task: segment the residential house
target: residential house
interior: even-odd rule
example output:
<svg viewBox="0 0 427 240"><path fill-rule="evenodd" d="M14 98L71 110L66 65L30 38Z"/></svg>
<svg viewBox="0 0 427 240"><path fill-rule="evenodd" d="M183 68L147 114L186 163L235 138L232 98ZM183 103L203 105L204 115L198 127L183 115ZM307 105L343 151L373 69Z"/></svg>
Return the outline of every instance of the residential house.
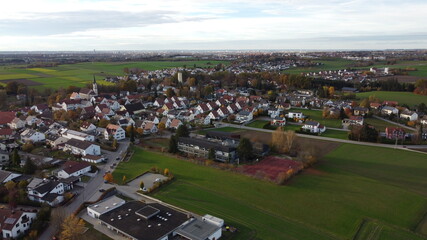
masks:
<svg viewBox="0 0 427 240"><path fill-rule="evenodd" d="M179 125L180 126L184 124L178 119L173 119L170 124L169 127L170 128L174 129L178 129Z"/></svg>
<svg viewBox="0 0 427 240"><path fill-rule="evenodd" d="M405 137L405 130L403 128L393 127L387 127L385 130L386 138L391 139L404 139Z"/></svg>
<svg viewBox="0 0 427 240"><path fill-rule="evenodd" d="M45 134L42 133L34 130L32 129L25 129L20 135L22 141L24 142L28 142L30 141L34 143L38 142L42 142L45 141Z"/></svg>
<svg viewBox="0 0 427 240"><path fill-rule="evenodd" d="M92 163L98 164L104 161L105 158L103 156L93 155L88 154L86 155L81 157L81 160L84 161Z"/></svg>
<svg viewBox="0 0 427 240"><path fill-rule="evenodd" d="M280 115L282 112L282 110L278 108L272 107L270 108L269 108L267 112L270 117L271 118L275 118L279 116L280 116Z"/></svg>
<svg viewBox="0 0 427 240"><path fill-rule="evenodd" d="M347 129L350 126L354 125L358 125L362 126L364 121L364 118L361 116L350 116L350 118L346 118L342 120L342 122L343 128Z"/></svg>
<svg viewBox="0 0 427 240"><path fill-rule="evenodd" d="M32 223L36 218L37 213L35 212L19 210L11 209L0 209L0 225L1 235L2 239L16 239L24 234L29 230Z"/></svg>
<svg viewBox="0 0 427 240"><path fill-rule="evenodd" d="M25 121L24 121L17 117L16 117L8 124L11 129L20 129L25 127Z"/></svg>
<svg viewBox="0 0 427 240"><path fill-rule="evenodd" d="M394 107L398 106L398 102L396 101L383 101L382 105L383 103L383 105L388 106Z"/></svg>
<svg viewBox="0 0 427 240"><path fill-rule="evenodd" d="M95 137L92 135L85 133L72 130L68 129L63 129L59 132L61 132L62 137L64 137L68 139L76 139L82 141L94 142L95 141Z"/></svg>
<svg viewBox="0 0 427 240"><path fill-rule="evenodd" d="M385 106L381 109L381 113L385 115L389 115L389 116L393 114L397 115L399 111L397 108L389 106Z"/></svg>
<svg viewBox="0 0 427 240"><path fill-rule="evenodd" d="M420 119L420 123L424 125L427 125L427 115L425 115Z"/></svg>
<svg viewBox="0 0 427 240"><path fill-rule="evenodd" d="M144 107L142 103L140 102L136 102L138 103L128 104L127 104L124 106L129 114L131 115L135 115L140 113L144 111Z"/></svg>
<svg viewBox="0 0 427 240"><path fill-rule="evenodd" d="M147 122L144 126L143 130L143 134L151 134L156 133L158 132L158 128L156 126L153 122Z"/></svg>
<svg viewBox="0 0 427 240"><path fill-rule="evenodd" d="M382 105L379 103L370 103L370 108L376 110L380 109Z"/></svg>
<svg viewBox="0 0 427 240"><path fill-rule="evenodd" d="M49 110L49 106L46 104L36 104L38 105L33 105L30 109L34 111L39 114L41 114L46 111Z"/></svg>
<svg viewBox="0 0 427 240"><path fill-rule="evenodd" d="M0 166L5 166L9 164L9 153L5 151L1 150L0 151Z"/></svg>
<svg viewBox="0 0 427 240"><path fill-rule="evenodd" d="M69 139L65 144L63 151L70 151L72 154L76 155L80 155L84 156L89 154L92 155L100 155L101 151L99 146L87 141L83 141L76 139Z"/></svg>
<svg viewBox="0 0 427 240"><path fill-rule="evenodd" d="M213 150L215 155L215 160L223 162L232 163L237 159L237 155L236 148L231 146L225 146L221 144L207 140L207 139L194 138L184 137L180 137L178 140L178 147L179 151L184 152L192 156L207 158L209 157L209 151Z"/></svg>
<svg viewBox="0 0 427 240"><path fill-rule="evenodd" d="M305 115L301 112L290 112L285 115L287 118L296 119L294 118L299 119L304 119L305 117Z"/></svg>
<svg viewBox="0 0 427 240"><path fill-rule="evenodd" d="M4 184L10 181L14 181L18 178L22 176L22 174L18 173L16 173L4 170L0 170L0 183Z"/></svg>
<svg viewBox="0 0 427 240"><path fill-rule="evenodd" d="M414 121L418 120L418 114L416 112L408 110L407 108L405 111L404 109L404 111L400 113L400 118L403 119L407 120L408 121Z"/></svg>
<svg viewBox="0 0 427 240"><path fill-rule="evenodd" d="M236 114L236 116L235 121L239 123L243 123L251 121L253 118L253 113L249 111L242 110Z"/></svg>
<svg viewBox="0 0 427 240"><path fill-rule="evenodd" d="M8 139L12 138L12 137L14 134L14 130L9 128L0 128L0 139Z"/></svg>
<svg viewBox="0 0 427 240"><path fill-rule="evenodd" d="M30 200L42 203L46 203L52 206L56 206L65 200L63 195L65 191L63 182L58 181L41 179L39 178L34 178L27 186L28 197Z"/></svg>
<svg viewBox="0 0 427 240"><path fill-rule="evenodd" d="M206 105L208 104L202 103L200 104L199 104L196 108L199 113L204 113L210 111L210 108Z"/></svg>
<svg viewBox="0 0 427 240"><path fill-rule="evenodd" d="M326 131L326 127L322 125L320 125L320 123L316 121L306 121L303 126L302 129L304 131L312 133L316 133L318 134L322 133Z"/></svg>
<svg viewBox="0 0 427 240"><path fill-rule="evenodd" d="M228 116L229 114L229 112L225 106L221 106L223 107L220 107L217 111L221 118L224 118Z"/></svg>
<svg viewBox="0 0 427 240"><path fill-rule="evenodd" d="M85 162L67 161L62 165L62 169L59 171L58 172L58 178L63 178L65 179L73 176L78 177L79 177L91 171L91 166L89 163Z"/></svg>
<svg viewBox="0 0 427 240"><path fill-rule="evenodd" d="M272 119L270 122L271 125L276 126L285 126L286 124L286 118L278 116L277 116L273 118Z"/></svg>
<svg viewBox="0 0 427 240"><path fill-rule="evenodd" d="M364 107L354 107L353 111L355 116L364 116L369 113L369 109Z"/></svg>
<svg viewBox="0 0 427 240"><path fill-rule="evenodd" d="M108 124L106 128L104 133L104 137L105 139L109 139L111 136L113 139L120 140L125 139L125 130L119 126L117 125L112 124Z"/></svg>
<svg viewBox="0 0 427 240"><path fill-rule="evenodd" d="M84 121L80 127L80 130L87 133L91 133L95 131L96 130L96 126L93 124L89 122L85 121L85 123Z"/></svg>
<svg viewBox="0 0 427 240"><path fill-rule="evenodd" d="M16 113L14 112L0 112L0 126L6 126L10 123L11 123L14 118L16 117Z"/></svg>

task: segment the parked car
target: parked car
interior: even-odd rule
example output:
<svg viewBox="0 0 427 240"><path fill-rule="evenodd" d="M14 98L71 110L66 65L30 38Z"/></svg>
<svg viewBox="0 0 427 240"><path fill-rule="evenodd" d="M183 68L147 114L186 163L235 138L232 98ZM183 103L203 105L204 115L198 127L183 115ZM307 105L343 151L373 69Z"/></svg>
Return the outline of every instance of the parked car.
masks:
<svg viewBox="0 0 427 240"><path fill-rule="evenodd" d="M99 189L99 192L105 192L105 189Z"/></svg>

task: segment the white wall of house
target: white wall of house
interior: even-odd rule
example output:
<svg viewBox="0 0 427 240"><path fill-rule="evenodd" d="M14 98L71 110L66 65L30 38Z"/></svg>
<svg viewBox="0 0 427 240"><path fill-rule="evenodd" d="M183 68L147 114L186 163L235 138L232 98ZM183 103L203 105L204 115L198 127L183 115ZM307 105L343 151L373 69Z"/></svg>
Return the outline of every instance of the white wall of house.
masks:
<svg viewBox="0 0 427 240"><path fill-rule="evenodd" d="M82 175L90 171L91 170L91 166L89 166L87 167L70 174L69 175L66 171L62 170L58 172L58 178L67 178L72 176L76 176L77 177Z"/></svg>
<svg viewBox="0 0 427 240"><path fill-rule="evenodd" d="M12 238L16 238L25 232L25 231L29 229L31 224L36 217L36 213L28 212L23 213L20 218L16 223L14 227L13 227L11 231L3 229L2 231L2 235L4 239ZM24 223L23 222L24 215L30 219L28 222Z"/></svg>

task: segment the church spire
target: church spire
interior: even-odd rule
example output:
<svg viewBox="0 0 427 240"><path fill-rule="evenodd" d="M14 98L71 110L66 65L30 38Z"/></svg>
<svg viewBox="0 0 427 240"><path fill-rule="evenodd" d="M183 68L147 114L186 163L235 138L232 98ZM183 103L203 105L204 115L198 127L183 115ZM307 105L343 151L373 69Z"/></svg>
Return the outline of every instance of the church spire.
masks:
<svg viewBox="0 0 427 240"><path fill-rule="evenodd" d="M98 87L96 81L95 75L93 75L93 91L97 97L98 94Z"/></svg>

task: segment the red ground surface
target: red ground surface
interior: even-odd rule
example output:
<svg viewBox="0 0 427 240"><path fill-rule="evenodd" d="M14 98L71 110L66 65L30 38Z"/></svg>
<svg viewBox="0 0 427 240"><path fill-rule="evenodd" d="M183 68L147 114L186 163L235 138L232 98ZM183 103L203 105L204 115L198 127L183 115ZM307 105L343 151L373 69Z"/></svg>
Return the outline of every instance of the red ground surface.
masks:
<svg viewBox="0 0 427 240"><path fill-rule="evenodd" d="M302 164L298 162L289 159L272 156L268 156L259 162L255 164L251 165L246 165L242 167L242 172L249 175L256 176L261 174L267 177L272 181L276 180L279 173L287 171L292 168L296 171L302 169Z"/></svg>

